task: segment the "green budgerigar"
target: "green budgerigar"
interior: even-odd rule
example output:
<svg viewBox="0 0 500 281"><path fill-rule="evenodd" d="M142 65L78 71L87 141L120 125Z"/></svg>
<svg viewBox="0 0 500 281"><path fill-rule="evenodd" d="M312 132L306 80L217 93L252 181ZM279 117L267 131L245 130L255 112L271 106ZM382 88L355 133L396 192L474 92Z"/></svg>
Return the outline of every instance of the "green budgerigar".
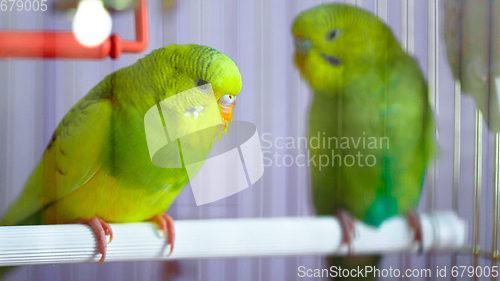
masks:
<svg viewBox="0 0 500 281"><path fill-rule="evenodd" d="M303 12L294 20L293 29L296 50L295 62L303 77L314 91L309 120L309 138L319 140L320 146L310 147L311 157L317 156L312 164L312 188L314 205L319 215L338 215L344 228L344 242L349 243L351 238L352 217L374 227L380 226L385 219L398 215L406 215L417 207L425 173L435 154L434 125L432 110L429 103L427 85L415 60L404 51L389 28L380 20L368 12L353 6L337 4L325 4ZM357 258L331 258L330 263L343 268L377 264L380 257L361 257ZM411 216L418 237L419 217Z"/></svg>
<svg viewBox="0 0 500 281"><path fill-rule="evenodd" d="M241 76L235 63L227 56L210 47L195 45L172 45L154 51L131 66L112 73L96 86L67 113L55 131L42 159L30 177L21 195L0 221L0 225L53 224L80 222L91 226L98 240L98 249L104 261L106 250L106 235L113 236L109 223L136 222L148 220L155 222L164 232L168 231L168 242L173 249L173 224L170 217L163 215L177 195L190 180L184 166L167 166L183 155L189 155L201 165L218 137L231 121L233 107L242 86ZM165 136L168 129L168 134L182 136L173 138L163 150L151 157L151 145L158 145L161 141L153 136ZM217 117L209 128L203 122L207 115ZM153 159L165 164L166 168L153 165ZM152 133L146 127L151 124L156 126ZM151 116L148 124L146 115Z"/></svg>

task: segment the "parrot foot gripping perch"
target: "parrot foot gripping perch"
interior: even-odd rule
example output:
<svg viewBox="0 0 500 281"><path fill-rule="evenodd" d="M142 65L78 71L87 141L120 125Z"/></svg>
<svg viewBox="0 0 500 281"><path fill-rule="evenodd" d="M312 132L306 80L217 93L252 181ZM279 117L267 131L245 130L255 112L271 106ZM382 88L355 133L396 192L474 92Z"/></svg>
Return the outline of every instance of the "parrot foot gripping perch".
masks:
<svg viewBox="0 0 500 281"><path fill-rule="evenodd" d="M173 220L169 215L163 214L157 214L147 221L154 222L163 233L163 236L167 235L167 244L170 245L170 249L169 256L171 255L174 247L174 243L175 235Z"/></svg>
<svg viewBox="0 0 500 281"><path fill-rule="evenodd" d="M113 232L109 224L100 219L96 217L91 218L93 219L87 220L80 220L74 221L77 223L86 224L90 226L92 230L96 237L98 248L98 252L102 255L100 260L97 263L99 264L104 262L106 256L107 244L113 240ZM106 236L110 236L109 242L107 242Z"/></svg>
<svg viewBox="0 0 500 281"><path fill-rule="evenodd" d="M348 244L348 253L352 252L351 251L351 245L356 236L355 227L355 219L347 211L341 210L335 211L335 216L338 220L341 226L342 232L342 244ZM423 252L423 239L422 226L420 217L417 212L413 210L409 212L406 216L408 223L410 227L414 232L415 241L419 243L418 252L419 254Z"/></svg>
<svg viewBox="0 0 500 281"><path fill-rule="evenodd" d="M348 245L348 251L350 254L351 250L351 244L355 237L355 220L349 213L349 212L343 210L339 210L335 212L335 217L338 219L341 226L342 232L342 243Z"/></svg>
<svg viewBox="0 0 500 281"><path fill-rule="evenodd" d="M73 222L78 223L85 224L89 225L96 237L98 248L98 252L102 255L100 259L97 263L99 264L103 263L106 257L107 245L109 243L113 240L113 233L112 229L109 224L98 218L96 217L89 220L78 220ZM147 220L157 224L158 228L162 231L164 236L167 235L167 242L170 246L170 250L169 254L170 256L172 252L174 247L174 242L175 234L174 229L173 220L170 216L163 214L158 214ZM106 236L110 236L109 242L107 242Z"/></svg>
<svg viewBox="0 0 500 281"><path fill-rule="evenodd" d="M417 212L414 210L409 212L406 216L410 227L414 230L415 236L415 240L419 245L418 252L420 255L423 251L423 239L422 226L420 217Z"/></svg>

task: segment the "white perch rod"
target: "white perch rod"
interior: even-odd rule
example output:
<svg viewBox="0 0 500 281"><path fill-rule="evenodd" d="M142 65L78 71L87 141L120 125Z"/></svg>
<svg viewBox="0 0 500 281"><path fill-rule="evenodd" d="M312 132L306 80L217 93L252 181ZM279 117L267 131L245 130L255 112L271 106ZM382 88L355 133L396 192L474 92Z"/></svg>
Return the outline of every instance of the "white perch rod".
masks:
<svg viewBox="0 0 500 281"><path fill-rule="evenodd" d="M237 219L188 220L175 222L176 238L173 254L168 256L169 250L155 225L150 223L112 224L114 239L108 246L106 262L136 260L223 258L277 256L327 255L346 255L347 247L341 244L342 231L338 219L331 217L284 217L283 218ZM85 225L45 225L43 226L10 226L0 227L0 266L92 262L99 260L95 239L89 227ZM418 249L413 233L404 217L395 217L385 222L377 229L369 227L360 222L356 222L356 236L351 249L352 254L386 253L399 251L414 252ZM424 251L454 251L463 248L465 244L467 231L465 222L452 213L440 213L422 216Z"/></svg>

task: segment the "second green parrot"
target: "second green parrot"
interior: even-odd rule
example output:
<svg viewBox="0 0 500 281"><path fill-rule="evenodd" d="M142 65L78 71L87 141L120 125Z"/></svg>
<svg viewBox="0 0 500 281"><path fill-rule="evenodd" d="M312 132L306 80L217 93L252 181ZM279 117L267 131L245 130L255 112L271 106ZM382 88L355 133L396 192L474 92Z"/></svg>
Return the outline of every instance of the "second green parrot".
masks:
<svg viewBox="0 0 500 281"><path fill-rule="evenodd" d="M416 208L421 192L425 172L435 153L434 128L433 114L428 99L427 86L416 61L403 50L391 31L382 21L368 12L353 6L337 4L325 4L303 12L296 18L292 28L295 41L295 63L304 78L314 91L309 120L309 139L318 138L321 145L309 148L317 163L311 166L313 199L318 215L338 215L344 225L344 242L350 243L349 223L345 223L347 214L371 226L379 227L385 219L398 215L405 215ZM379 257L360 257L354 258L331 258L331 264L345 268L355 268L359 265L377 265Z"/></svg>

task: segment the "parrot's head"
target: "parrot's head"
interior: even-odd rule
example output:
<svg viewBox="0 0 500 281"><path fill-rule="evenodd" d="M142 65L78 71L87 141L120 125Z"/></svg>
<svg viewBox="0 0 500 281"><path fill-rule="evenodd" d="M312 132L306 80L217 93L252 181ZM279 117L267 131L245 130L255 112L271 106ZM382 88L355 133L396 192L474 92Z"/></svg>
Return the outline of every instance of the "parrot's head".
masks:
<svg viewBox="0 0 500 281"><path fill-rule="evenodd" d="M295 42L295 64L300 70L302 75L315 90L329 90L341 87L346 77L346 72L352 73L374 64L383 64L388 61L390 56L399 54L402 50L388 27L375 16L363 10L353 6L338 4L326 4L302 12L295 20L292 30Z"/></svg>
<svg viewBox="0 0 500 281"><path fill-rule="evenodd" d="M171 45L159 50L159 56L153 58L160 60L163 56L168 64L169 73L171 73L171 78L164 79L166 84L163 88L169 89L165 92L166 96L160 99L164 99L181 92L197 87L203 89L206 85L210 84L216 99L221 117L221 123L225 130L232 119L233 109L236 103L236 99L242 87L242 80L239 70L233 61L226 55L210 47L191 44L188 45ZM198 108L196 97L193 96L192 100L187 100L183 105L189 109Z"/></svg>

